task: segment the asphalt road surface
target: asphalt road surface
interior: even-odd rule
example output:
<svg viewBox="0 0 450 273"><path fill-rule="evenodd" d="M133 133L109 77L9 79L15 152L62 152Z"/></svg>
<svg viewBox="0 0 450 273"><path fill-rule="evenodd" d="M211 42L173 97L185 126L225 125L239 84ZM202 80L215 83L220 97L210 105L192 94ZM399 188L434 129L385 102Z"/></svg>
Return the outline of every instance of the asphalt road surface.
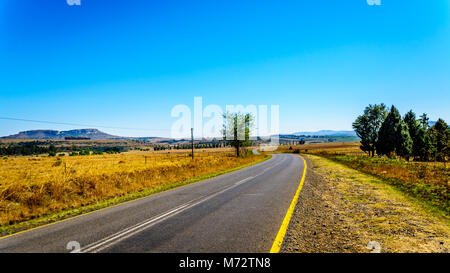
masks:
<svg viewBox="0 0 450 273"><path fill-rule="evenodd" d="M269 252L288 208L298 187L301 176L304 169L303 160L298 156L290 154L274 154L272 158L259 164L237 171L137 200L132 201L60 222L0 239L0 252L151 252Z"/></svg>

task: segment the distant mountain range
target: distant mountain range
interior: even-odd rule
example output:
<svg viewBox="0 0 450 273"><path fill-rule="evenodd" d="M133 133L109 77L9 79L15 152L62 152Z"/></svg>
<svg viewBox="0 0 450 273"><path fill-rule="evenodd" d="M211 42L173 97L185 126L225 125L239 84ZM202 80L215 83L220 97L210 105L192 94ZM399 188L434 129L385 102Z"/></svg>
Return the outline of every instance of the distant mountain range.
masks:
<svg viewBox="0 0 450 273"><path fill-rule="evenodd" d="M49 130L32 130L20 132L17 134L12 135L3 137L0 138L5 139L65 139L66 137L83 138L87 138L95 140L106 139L130 139L145 140L150 142L161 143L168 143L184 141L189 142L189 139L185 140L175 140L170 138L160 137L124 137L111 135L103 132L97 129L76 129L72 130L65 131ZM312 132L297 132L289 134L295 136L322 136L339 137L356 136L356 133L353 131L345 131L323 130ZM430 121L430 127L436 123L434 121Z"/></svg>
<svg viewBox="0 0 450 273"><path fill-rule="evenodd" d="M51 130L36 130L22 131L17 134L1 137L3 139L54 139L77 138L87 138L95 140L106 139L133 139L144 140L152 142L165 142L170 143L175 140L170 138L154 137L141 137L137 138L116 136L108 134L97 129L76 129L72 130L65 131ZM299 136L356 136L356 133L353 131L342 131L324 130L314 132L297 132L290 135Z"/></svg>
<svg viewBox="0 0 450 273"><path fill-rule="evenodd" d="M72 130L65 131L49 130L34 130L19 132L18 134L2 137L0 138L7 139L65 139L66 137L85 138L93 139L97 140L102 139L117 139L121 137L108 134L101 131L97 129L76 129Z"/></svg>
<svg viewBox="0 0 450 273"><path fill-rule="evenodd" d="M324 130L319 130L321 131L311 132L297 132L292 134L294 135L301 136L299 135L308 136L356 136L356 133L353 131L342 131Z"/></svg>

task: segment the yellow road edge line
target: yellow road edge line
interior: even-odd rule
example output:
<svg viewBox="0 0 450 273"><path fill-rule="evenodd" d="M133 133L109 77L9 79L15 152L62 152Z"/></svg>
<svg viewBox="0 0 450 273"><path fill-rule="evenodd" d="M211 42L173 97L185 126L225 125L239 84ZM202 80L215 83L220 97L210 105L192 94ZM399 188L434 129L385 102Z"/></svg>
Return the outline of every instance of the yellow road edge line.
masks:
<svg viewBox="0 0 450 273"><path fill-rule="evenodd" d="M52 222L45 224L36 226L32 228L27 229L10 234L2 236L0 236L0 240L15 236L24 233L57 224L80 217L95 213L101 211L113 208L117 206L124 205L124 204L138 201L142 199L148 198L154 195L161 194L173 190L181 188L203 181L207 180L226 174L241 170L258 164L270 159L271 157L266 156L260 161L250 162L254 164L248 166L242 167L244 166L240 166L233 168L230 172L226 172L209 178L203 179L190 183L185 184L177 187L172 188L159 192L152 193L147 195L115 204L108 206L95 210L95 209L91 211L77 215ZM185 181L181 181L181 183Z"/></svg>
<svg viewBox="0 0 450 273"><path fill-rule="evenodd" d="M301 190L303 186L306 174L307 167L307 163L303 157L301 157L304 163L304 168L302 177L299 186L293 199L288 209L281 226L278 232L274 242L270 250L270 253L278 253L280 250L289 224L294 210L298 200Z"/></svg>

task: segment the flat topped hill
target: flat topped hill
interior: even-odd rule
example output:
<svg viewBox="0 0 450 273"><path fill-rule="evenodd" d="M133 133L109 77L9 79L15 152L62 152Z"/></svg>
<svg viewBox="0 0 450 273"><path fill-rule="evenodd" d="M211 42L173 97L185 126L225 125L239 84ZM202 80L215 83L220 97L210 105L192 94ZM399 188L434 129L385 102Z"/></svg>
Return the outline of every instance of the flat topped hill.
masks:
<svg viewBox="0 0 450 273"><path fill-rule="evenodd" d="M35 130L23 131L13 135L2 137L4 139L64 139L67 137L81 138L100 139L110 139L121 138L118 136L116 136L105 133L97 129L76 129L72 130L65 131L49 130Z"/></svg>

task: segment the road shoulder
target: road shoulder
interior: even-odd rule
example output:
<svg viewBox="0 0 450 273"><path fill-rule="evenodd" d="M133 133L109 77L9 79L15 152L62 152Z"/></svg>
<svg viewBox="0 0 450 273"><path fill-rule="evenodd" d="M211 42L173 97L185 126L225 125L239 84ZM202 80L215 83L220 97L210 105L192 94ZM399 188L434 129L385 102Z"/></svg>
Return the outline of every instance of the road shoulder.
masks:
<svg viewBox="0 0 450 273"><path fill-rule="evenodd" d="M372 252L373 248L369 249L367 244L375 245L379 244L382 252L450 252L450 230L449 219L432 215L420 205L385 183L375 178L318 156L309 155L305 157L309 168L306 179L280 252L318 252L323 253L348 252L357 253Z"/></svg>

